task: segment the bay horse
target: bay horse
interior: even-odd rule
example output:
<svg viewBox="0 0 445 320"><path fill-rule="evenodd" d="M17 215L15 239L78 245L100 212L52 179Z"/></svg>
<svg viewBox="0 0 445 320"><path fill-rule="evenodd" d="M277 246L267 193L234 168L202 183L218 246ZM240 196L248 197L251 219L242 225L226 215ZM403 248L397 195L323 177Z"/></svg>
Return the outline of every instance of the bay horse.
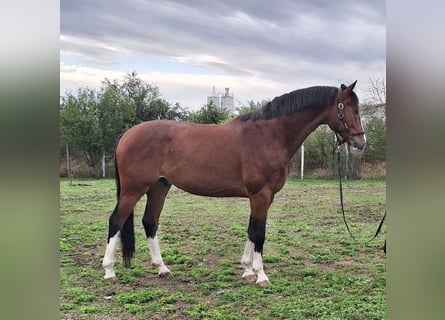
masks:
<svg viewBox="0 0 445 320"><path fill-rule="evenodd" d="M133 127L122 135L117 145L115 157L117 189L117 204L109 219L109 227L107 245L102 265L105 270L105 280L116 281L114 266L117 238L121 238L123 262L125 266L129 266L134 255L135 247L133 216L133 208L143 195L148 196L142 221L147 238L152 264L157 267L160 278L172 274L163 261L157 235L158 223L167 193L172 185L192 194L213 197L244 197L250 200L250 216L245 247L241 260L244 271L241 277L262 287L269 285L270 281L263 269L262 257L267 215L275 195L284 185L289 173L289 165L292 157L308 135L322 124L327 124L336 134L338 139L358 149L363 149L366 141L360 117L358 96L353 91L357 81L347 86L343 84L339 87L317 86L296 90L275 98L259 110L239 116L226 124L216 125L194 124L180 121L164 120L147 121Z"/></svg>

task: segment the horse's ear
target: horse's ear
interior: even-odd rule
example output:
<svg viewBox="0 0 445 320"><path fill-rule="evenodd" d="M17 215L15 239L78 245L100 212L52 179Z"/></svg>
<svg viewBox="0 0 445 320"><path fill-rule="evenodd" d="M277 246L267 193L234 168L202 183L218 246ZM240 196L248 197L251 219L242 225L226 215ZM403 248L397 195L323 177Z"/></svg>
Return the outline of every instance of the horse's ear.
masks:
<svg viewBox="0 0 445 320"><path fill-rule="evenodd" d="M348 86L349 91L352 91L354 88L357 82L357 81L356 79L353 83Z"/></svg>
<svg viewBox="0 0 445 320"><path fill-rule="evenodd" d="M341 84L341 89L344 90L347 88L345 84Z"/></svg>

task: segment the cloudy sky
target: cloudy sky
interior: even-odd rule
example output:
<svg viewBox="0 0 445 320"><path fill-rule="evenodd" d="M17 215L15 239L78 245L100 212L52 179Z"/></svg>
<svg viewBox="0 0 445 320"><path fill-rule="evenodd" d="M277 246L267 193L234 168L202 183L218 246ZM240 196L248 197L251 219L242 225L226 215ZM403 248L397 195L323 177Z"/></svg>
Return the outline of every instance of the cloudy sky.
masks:
<svg viewBox="0 0 445 320"><path fill-rule="evenodd" d="M120 80L125 73L135 70L142 79L159 87L163 97L171 103L179 102L182 106L194 110L203 107L214 85L217 92L224 92L224 87L229 87L235 98L235 107L247 104L247 100L262 101L296 89L316 85L337 85L358 80L356 90L361 100L366 100L370 78L384 78L386 74L386 36L385 1L349 0L338 1L322 0L214 0L179 0L175 1L159 0L80 0L72 1L62 0L60 4L60 83L61 95L85 86L97 88L105 77Z"/></svg>

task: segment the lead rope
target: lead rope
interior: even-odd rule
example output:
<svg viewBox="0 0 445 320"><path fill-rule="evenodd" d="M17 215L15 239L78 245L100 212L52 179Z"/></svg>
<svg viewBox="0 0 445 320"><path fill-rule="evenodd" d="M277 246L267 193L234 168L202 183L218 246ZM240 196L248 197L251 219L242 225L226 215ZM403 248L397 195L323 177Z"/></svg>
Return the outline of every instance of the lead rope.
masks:
<svg viewBox="0 0 445 320"><path fill-rule="evenodd" d="M354 241L355 243L359 243L358 242L353 235L347 222L347 221L344 209L343 196L342 180L341 176L342 174L341 170L340 151L340 143L339 145L338 143L337 148L338 170L339 180L340 200L343 219L344 222L348 232L351 237ZM385 213L379 224L379 225L375 234L371 239L364 243L368 243L372 241L377 237L381 230L384 221L386 217L386 210ZM383 248L385 255L386 253L386 240L385 238L385 243Z"/></svg>
<svg viewBox="0 0 445 320"><path fill-rule="evenodd" d="M338 169L339 183L340 199L341 209L344 223L346 227L349 234L354 241L355 242L357 243L357 241L350 230L349 226L347 222L344 209L343 198L343 192L341 174L342 174L341 170L340 153L340 145L338 145L337 149Z"/></svg>

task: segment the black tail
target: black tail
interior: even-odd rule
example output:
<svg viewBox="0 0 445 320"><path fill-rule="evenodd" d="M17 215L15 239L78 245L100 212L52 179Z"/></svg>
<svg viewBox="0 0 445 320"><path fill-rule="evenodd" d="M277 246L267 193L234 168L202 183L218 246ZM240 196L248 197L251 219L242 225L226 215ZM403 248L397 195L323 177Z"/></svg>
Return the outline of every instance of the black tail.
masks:
<svg viewBox="0 0 445 320"><path fill-rule="evenodd" d="M127 219L122 228L121 233L122 254L123 258L123 263L125 267L129 267L131 265L131 261L134 255L135 249L134 223L134 212L132 211L130 215Z"/></svg>
<svg viewBox="0 0 445 320"><path fill-rule="evenodd" d="M123 226L121 230L121 236L120 234L122 249L123 263L125 267L129 267L131 265L131 261L134 255L135 249L134 223L134 212L133 209ZM121 190L119 173L116 154L115 155L115 177L117 192L117 196L118 202L120 196ZM122 136L123 135L119 135L117 139L116 148Z"/></svg>
<svg viewBox="0 0 445 320"><path fill-rule="evenodd" d="M120 180L118 167L117 162L117 156L115 152L115 177L117 192L117 198L119 202L120 191L121 192ZM122 136L122 134L117 137L116 146L116 150L117 148L117 146Z"/></svg>

